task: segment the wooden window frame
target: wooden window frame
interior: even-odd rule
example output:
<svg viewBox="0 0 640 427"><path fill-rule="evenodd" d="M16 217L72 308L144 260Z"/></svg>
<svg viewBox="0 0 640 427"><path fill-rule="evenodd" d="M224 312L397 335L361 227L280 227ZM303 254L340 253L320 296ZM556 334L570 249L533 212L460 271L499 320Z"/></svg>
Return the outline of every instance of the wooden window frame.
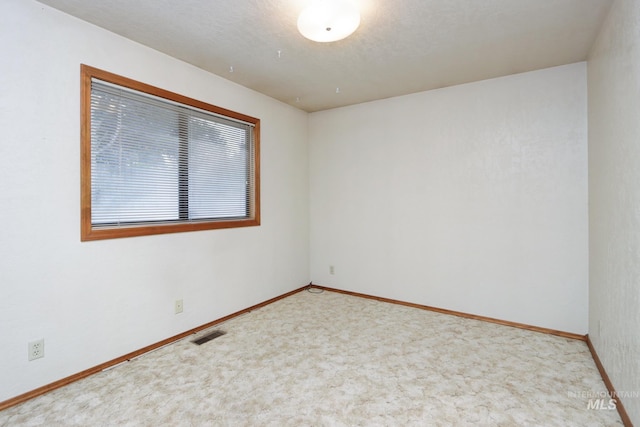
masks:
<svg viewBox="0 0 640 427"><path fill-rule="evenodd" d="M252 117L181 95L83 64L81 64L81 241L85 241L171 233L241 227L260 226L260 120ZM178 222L137 225L133 224L109 227L92 225L91 186L91 86L92 78L148 94L236 120L252 124L254 128L253 132L253 173L254 179L250 186L250 211L247 218L235 219L205 220L190 222Z"/></svg>

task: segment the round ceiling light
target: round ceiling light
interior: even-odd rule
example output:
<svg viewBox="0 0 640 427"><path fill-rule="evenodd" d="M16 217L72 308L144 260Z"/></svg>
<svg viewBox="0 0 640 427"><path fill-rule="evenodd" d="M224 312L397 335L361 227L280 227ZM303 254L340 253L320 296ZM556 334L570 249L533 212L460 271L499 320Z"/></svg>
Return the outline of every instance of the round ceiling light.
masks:
<svg viewBox="0 0 640 427"><path fill-rule="evenodd" d="M340 40L345 38L352 34L358 27L360 23L360 14L356 6L349 0L313 0L309 6L303 10L299 16L297 24L300 32L304 37L317 42L331 42Z"/></svg>

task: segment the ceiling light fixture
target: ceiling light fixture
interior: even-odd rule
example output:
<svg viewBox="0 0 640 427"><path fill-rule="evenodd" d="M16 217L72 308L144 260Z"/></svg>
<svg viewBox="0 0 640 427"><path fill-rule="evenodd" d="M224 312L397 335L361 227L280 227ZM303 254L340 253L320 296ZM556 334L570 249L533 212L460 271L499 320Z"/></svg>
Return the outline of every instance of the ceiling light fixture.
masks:
<svg viewBox="0 0 640 427"><path fill-rule="evenodd" d="M353 4L351 0L312 0L309 6L303 10L299 16L297 24L298 29L303 36L311 40L318 42L331 42L340 40L345 38L352 34L358 27L360 23L360 14L357 7Z"/></svg>

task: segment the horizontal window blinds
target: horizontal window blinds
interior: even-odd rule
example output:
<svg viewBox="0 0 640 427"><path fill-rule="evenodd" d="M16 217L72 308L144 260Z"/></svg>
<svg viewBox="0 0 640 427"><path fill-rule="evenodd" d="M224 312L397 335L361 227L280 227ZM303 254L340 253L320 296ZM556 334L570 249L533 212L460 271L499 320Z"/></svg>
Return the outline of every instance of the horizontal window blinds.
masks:
<svg viewBox="0 0 640 427"><path fill-rule="evenodd" d="M93 78L91 84L91 223L95 226L114 226L147 223L186 222L208 220L248 218L251 214L254 155L253 125L133 90L119 87Z"/></svg>

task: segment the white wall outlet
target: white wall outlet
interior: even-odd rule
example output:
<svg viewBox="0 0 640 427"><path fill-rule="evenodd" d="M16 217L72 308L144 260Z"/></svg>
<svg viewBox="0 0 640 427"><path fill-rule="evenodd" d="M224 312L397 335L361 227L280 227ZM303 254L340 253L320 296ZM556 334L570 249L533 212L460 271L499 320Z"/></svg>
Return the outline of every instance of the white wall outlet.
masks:
<svg viewBox="0 0 640 427"><path fill-rule="evenodd" d="M44 357L44 339L39 339L41 340L33 341L28 343L28 360L31 361L40 358Z"/></svg>
<svg viewBox="0 0 640 427"><path fill-rule="evenodd" d="M335 269L333 265L330 265L329 268L329 273L332 275L336 274L335 273Z"/></svg>
<svg viewBox="0 0 640 427"><path fill-rule="evenodd" d="M182 299L180 299L175 301L175 314L177 314L182 313L184 308Z"/></svg>

